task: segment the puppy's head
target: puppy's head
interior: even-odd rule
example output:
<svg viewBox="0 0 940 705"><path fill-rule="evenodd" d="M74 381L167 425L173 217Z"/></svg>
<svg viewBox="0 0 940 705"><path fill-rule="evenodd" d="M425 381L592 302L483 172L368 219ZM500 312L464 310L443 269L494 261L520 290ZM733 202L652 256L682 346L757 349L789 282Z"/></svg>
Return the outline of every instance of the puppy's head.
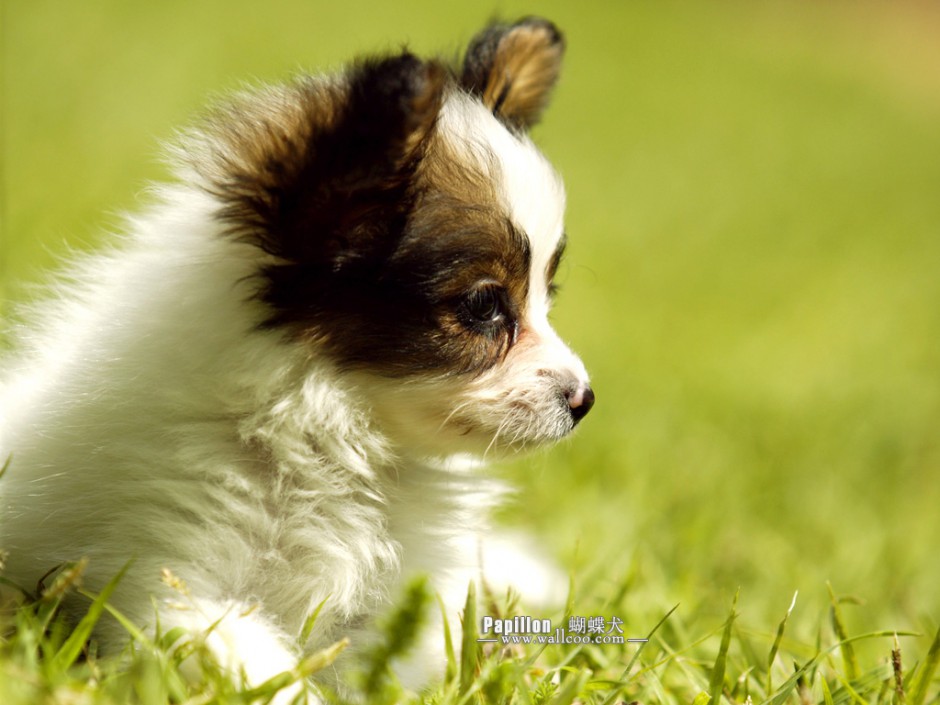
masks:
<svg viewBox="0 0 940 705"><path fill-rule="evenodd" d="M591 407L594 399L584 367L548 324L556 270L565 247L563 188L560 179L529 139L526 131L538 120L559 74L564 42L554 25L531 17L515 24L490 26L473 40L459 70L406 53L359 62L337 79L308 79L249 98L217 116L212 138L192 162L223 205L219 215L234 234L266 252L259 273L259 296L269 312L263 326L284 329L297 343L331 359L356 386L380 426L394 440L436 455L524 447L557 440L570 432Z"/></svg>

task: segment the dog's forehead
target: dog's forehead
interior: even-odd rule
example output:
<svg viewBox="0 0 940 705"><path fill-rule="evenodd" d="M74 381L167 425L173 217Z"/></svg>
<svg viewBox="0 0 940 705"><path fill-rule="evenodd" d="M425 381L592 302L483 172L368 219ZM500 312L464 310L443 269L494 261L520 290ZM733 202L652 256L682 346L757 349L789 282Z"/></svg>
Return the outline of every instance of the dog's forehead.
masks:
<svg viewBox="0 0 940 705"><path fill-rule="evenodd" d="M558 245L564 230L565 193L561 179L546 159L527 136L512 133L478 100L456 91L444 103L438 124L440 136L447 141L451 150L493 179L504 209L516 228L528 238L532 254L532 272L544 272Z"/></svg>

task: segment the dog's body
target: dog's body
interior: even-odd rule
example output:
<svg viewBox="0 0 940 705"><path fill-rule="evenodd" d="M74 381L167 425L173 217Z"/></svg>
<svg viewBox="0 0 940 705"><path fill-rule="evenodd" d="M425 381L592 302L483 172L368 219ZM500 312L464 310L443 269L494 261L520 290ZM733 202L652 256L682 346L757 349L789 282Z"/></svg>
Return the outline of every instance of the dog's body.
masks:
<svg viewBox="0 0 940 705"><path fill-rule="evenodd" d="M560 181L524 133L540 114L559 70L561 37L548 22L530 19L486 30L472 43L460 74L406 53L358 63L338 77L312 78L245 96L184 139L176 157L181 184L161 189L159 203L129 225L129 234L116 249L86 260L43 315L44 326L21 333L22 351L4 375L0 453L12 459L0 486L0 547L9 553L5 577L27 587L60 563L87 555L90 589L100 589L132 556L135 560L112 601L138 623L154 623L150 595L157 592L162 627L214 628L208 642L226 666L243 669L254 684L293 666L299 653L363 631L411 573L431 572L445 596L478 571L477 548L495 492L471 468L484 454L545 444L568 434L594 401L582 364L554 334L546 319L553 275L563 246L563 193ZM183 579L193 597L190 610L169 607L170 592L159 594L158 577L165 566ZM311 641L297 644L303 623L323 603ZM123 640L116 624L98 636L106 646Z"/></svg>

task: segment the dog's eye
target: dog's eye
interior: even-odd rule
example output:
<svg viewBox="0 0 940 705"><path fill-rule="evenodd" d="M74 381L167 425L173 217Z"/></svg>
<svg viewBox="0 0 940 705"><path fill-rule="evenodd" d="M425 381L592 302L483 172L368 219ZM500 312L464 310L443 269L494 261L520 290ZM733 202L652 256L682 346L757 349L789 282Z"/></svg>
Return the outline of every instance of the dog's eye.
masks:
<svg viewBox="0 0 940 705"><path fill-rule="evenodd" d="M511 323L513 318L512 309L506 290L495 281L484 281L465 294L460 306L465 321L471 328L481 328L489 334L495 332L494 326L502 327Z"/></svg>
<svg viewBox="0 0 940 705"><path fill-rule="evenodd" d="M477 323L494 323L500 321L505 315L503 303L500 289L495 286L486 286L475 290L468 294L465 300L465 306L468 313Z"/></svg>

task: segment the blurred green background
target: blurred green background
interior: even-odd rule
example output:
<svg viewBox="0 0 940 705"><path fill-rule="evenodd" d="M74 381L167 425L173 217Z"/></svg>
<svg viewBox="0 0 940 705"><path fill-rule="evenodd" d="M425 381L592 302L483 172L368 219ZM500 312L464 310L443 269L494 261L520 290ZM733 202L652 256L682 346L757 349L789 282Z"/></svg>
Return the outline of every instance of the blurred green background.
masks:
<svg viewBox="0 0 940 705"><path fill-rule="evenodd" d="M454 55L490 17L543 13L566 31L569 50L561 85L535 138L567 179L569 255L563 268L556 324L591 369L599 403L575 438L560 447L501 469L523 487L505 521L534 529L542 544L575 572L586 605L625 585L645 630L676 601L687 621L716 624L739 585L744 622L775 625L799 588L796 614L813 630L828 599L824 582L867 603L846 615L857 629L935 629L940 612L940 6L935 3L833 2L502 2L486 3L169 0L158 2L5 0L3 5L2 210L2 291L4 302L29 300L65 251L93 248L144 200L147 180L165 178L158 147L214 97L247 83L282 79L297 71L334 67L358 52L409 47Z"/></svg>

